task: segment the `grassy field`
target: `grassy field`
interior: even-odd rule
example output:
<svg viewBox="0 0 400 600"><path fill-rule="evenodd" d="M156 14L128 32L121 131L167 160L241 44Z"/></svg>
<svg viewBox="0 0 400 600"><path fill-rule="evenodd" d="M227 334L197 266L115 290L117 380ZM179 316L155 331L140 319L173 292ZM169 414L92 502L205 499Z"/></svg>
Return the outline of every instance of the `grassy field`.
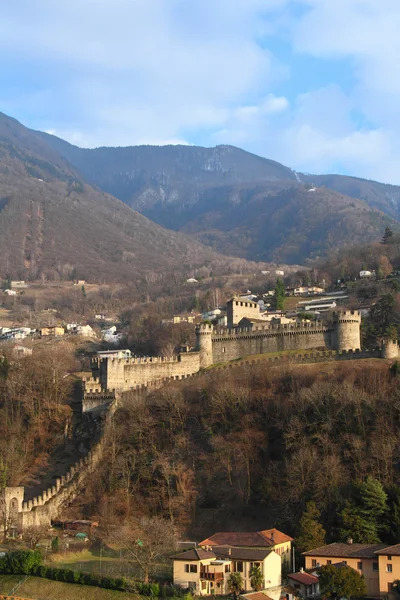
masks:
<svg viewBox="0 0 400 600"><path fill-rule="evenodd" d="M17 590L17 596L20 597L35 600L75 600L79 598L79 600L137 600L141 597L135 594L102 589L94 586L86 586L75 584L70 584L33 577L29 577ZM19 582L23 580L25 576L16 576L0 575L0 594L9 594Z"/></svg>
<svg viewBox="0 0 400 600"><path fill-rule="evenodd" d="M107 575L113 577L123 576L136 579L140 579L142 574L138 565L130 563L122 558L119 557L118 552L113 551L103 552L101 559L98 553L94 554L89 549L82 552L61 554L51 554L47 562L51 566L62 568L67 568L88 573ZM169 563L156 564L153 575L157 578L165 580L172 578L172 571Z"/></svg>

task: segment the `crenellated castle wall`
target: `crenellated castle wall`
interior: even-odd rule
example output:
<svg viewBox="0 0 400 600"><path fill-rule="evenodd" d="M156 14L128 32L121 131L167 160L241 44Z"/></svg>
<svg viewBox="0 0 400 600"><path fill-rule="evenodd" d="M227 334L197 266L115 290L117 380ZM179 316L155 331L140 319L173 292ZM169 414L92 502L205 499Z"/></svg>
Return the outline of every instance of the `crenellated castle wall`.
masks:
<svg viewBox="0 0 400 600"><path fill-rule="evenodd" d="M126 359L110 357L95 359L91 363L92 370L96 375L84 381L85 394L114 391L121 392L135 389L139 386L162 382L167 379L178 378L198 372L200 368L200 357L199 352L185 352L176 357L155 357L133 358Z"/></svg>
<svg viewBox="0 0 400 600"><path fill-rule="evenodd" d="M313 349L320 348L335 349L335 330L332 325L325 326L320 323L312 323L303 325L259 325L251 328L241 329L234 329L226 331L218 330L212 333L212 364L226 362L247 356L254 355L287 351Z"/></svg>
<svg viewBox="0 0 400 600"><path fill-rule="evenodd" d="M173 378L178 379L196 374L201 369L207 368L213 365L256 355L307 350L323 350L340 352L349 351L359 351L361 346L360 337L361 317L359 311L332 311L330 320L306 323L281 325L269 323L254 323L251 327L215 328L210 324L202 323L196 329L197 346L195 351L183 353L176 357L133 358L127 359L109 357L92 360L92 376L84 384L84 410L92 410L113 400L106 394L124 392L145 385L159 386L169 379ZM382 351L385 358L392 358L398 355L398 347L388 343Z"/></svg>

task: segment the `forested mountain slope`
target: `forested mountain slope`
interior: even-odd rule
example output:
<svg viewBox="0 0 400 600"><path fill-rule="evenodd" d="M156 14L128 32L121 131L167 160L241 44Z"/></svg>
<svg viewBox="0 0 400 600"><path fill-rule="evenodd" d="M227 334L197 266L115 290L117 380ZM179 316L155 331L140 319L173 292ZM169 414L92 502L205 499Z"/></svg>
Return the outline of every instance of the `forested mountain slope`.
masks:
<svg viewBox="0 0 400 600"><path fill-rule="evenodd" d="M156 222L166 227L195 235L197 239L221 252L254 260L272 260L284 262L296 262L326 254L333 248L379 239L385 226L399 227L393 219L399 218L400 188L343 176L317 176L297 174L285 166L230 146L207 148L191 146L143 146L120 148L81 149L55 137L37 132L38 137L53 147L90 183L115 196ZM314 183L316 190L308 190Z"/></svg>
<svg viewBox="0 0 400 600"><path fill-rule="evenodd" d="M102 282L141 277L146 273L163 274L174 269L182 272L207 263L213 267L235 268L235 262L221 256L192 239L174 231L164 229L115 198L88 185L68 161L39 137L12 119L0 114L0 275L25 279L43 276L51 278L67 278L73 275L93 281Z"/></svg>
<svg viewBox="0 0 400 600"><path fill-rule="evenodd" d="M399 496L400 401L398 379L384 360L280 367L266 369L264 364L245 365L189 382L172 384L149 396L127 398L115 415L115 435L98 473L92 479L86 497L80 501L91 516L104 508L103 499L107 497L108 516L117 522L144 513L166 515L191 535L203 538L216 531L250 531L275 526L290 534L296 534L298 523L308 501L316 501L329 541L354 538L355 543L367 535L354 516L362 507L358 485L374 477L387 493L387 507L374 534L383 541L394 543L400 540ZM343 511L350 508L354 513L350 522Z"/></svg>

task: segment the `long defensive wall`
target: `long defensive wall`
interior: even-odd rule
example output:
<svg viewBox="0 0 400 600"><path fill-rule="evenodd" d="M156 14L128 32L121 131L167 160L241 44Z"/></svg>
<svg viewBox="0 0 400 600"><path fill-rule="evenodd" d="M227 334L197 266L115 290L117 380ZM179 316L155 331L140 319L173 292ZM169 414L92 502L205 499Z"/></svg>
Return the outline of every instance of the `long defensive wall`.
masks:
<svg viewBox="0 0 400 600"><path fill-rule="evenodd" d="M361 315L356 311L333 312L330 320L292 325L278 325L267 323L257 323L250 327L216 328L209 324L203 323L196 328L197 341L195 350L182 353L177 357L118 358L113 356L94 358L91 364L92 376L84 381L84 410L89 410L101 400L99 395L103 394L105 403L109 401L107 394L111 392L116 393L132 390L144 385L160 384L169 379L182 379L214 364L227 362L247 356L292 350L323 349L341 351L361 349L360 334Z"/></svg>

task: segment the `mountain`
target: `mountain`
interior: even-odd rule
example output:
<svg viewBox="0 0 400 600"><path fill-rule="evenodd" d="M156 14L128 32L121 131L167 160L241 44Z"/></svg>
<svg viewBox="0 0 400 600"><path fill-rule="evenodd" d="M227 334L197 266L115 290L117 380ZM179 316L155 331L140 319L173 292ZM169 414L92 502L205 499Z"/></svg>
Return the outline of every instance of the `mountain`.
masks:
<svg viewBox="0 0 400 600"><path fill-rule="evenodd" d="M379 239L385 226L397 229L400 225L393 219L400 219L400 188L344 176L318 176L298 174L286 166L230 146L207 148L191 146L143 146L120 148L81 149L51 135L38 133L39 137L59 153L91 184L117 197L152 220L166 227L193 235L196 239L222 253L258 260L296 262L320 256L335 248Z"/></svg>
<svg viewBox="0 0 400 600"><path fill-rule="evenodd" d="M235 261L218 255L195 240L180 233L164 229L115 198L88 185L74 166L42 137L22 126L18 121L0 114L0 276L8 274L16 278L36 278L42 275L49 278L65 278L73 274L91 281L106 282L140 277L150 272L160 274L176 269L182 272L205 264L235 268Z"/></svg>
<svg viewBox="0 0 400 600"><path fill-rule="evenodd" d="M328 188L345 195L363 200L370 206L377 209L394 218L400 221L400 186L380 183L372 180L368 180L355 177L331 174L332 175L312 175L300 174L302 180L311 184Z"/></svg>

